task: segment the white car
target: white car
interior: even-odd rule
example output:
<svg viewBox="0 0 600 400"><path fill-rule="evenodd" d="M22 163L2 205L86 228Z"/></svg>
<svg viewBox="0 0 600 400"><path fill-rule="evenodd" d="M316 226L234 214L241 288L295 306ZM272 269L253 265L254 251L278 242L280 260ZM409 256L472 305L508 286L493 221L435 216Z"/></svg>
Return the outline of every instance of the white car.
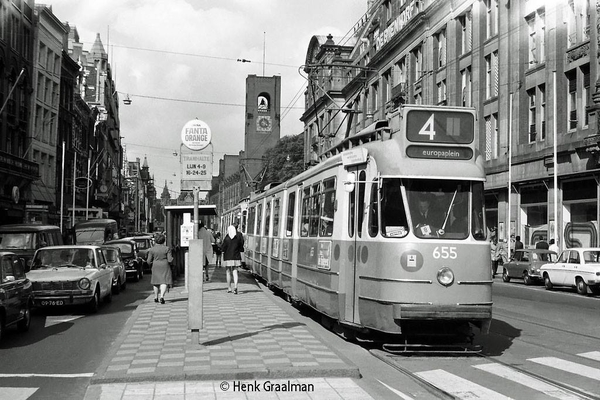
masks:
<svg viewBox="0 0 600 400"><path fill-rule="evenodd" d="M575 248L564 250L559 258L557 262L544 264L540 268L540 272L544 281L545 289L550 290L557 286L575 287L578 293L582 295L587 295L589 291L594 294L600 294L600 248Z"/></svg>
<svg viewBox="0 0 600 400"><path fill-rule="evenodd" d="M26 274L33 285L34 305L40 307L59 307L73 305L86 305L90 312L96 312L102 299L109 303L112 299L112 285L114 277L113 267L107 264L104 254L99 246L91 245L70 245L66 246L51 246L38 249L33 257L31 270Z"/></svg>

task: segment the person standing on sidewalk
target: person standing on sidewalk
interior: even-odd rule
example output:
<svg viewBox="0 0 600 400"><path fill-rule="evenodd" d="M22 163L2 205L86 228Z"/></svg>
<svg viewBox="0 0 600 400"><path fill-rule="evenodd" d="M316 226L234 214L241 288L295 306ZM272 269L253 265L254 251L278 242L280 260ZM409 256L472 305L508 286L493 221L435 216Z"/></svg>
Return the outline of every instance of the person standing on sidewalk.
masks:
<svg viewBox="0 0 600 400"><path fill-rule="evenodd" d="M226 277L228 288L228 293L232 293L231 281L231 277L233 274L233 280L234 286L233 291L234 295L238 293L238 272L237 268L241 266L241 254L244 250L244 245L243 236L239 234L234 226L229 226L227 232L228 232L223 241L222 248L223 264L226 269Z"/></svg>
<svg viewBox="0 0 600 400"><path fill-rule="evenodd" d="M165 237L162 233L155 236L155 245L149 249L147 259L148 264L151 266L152 274L151 283L153 286L155 297L155 302L160 302L161 304L165 304L164 296L168 288L173 285L171 269L170 265L173 261L172 250L165 245ZM159 290L160 292L160 299L159 296Z"/></svg>
<svg viewBox="0 0 600 400"><path fill-rule="evenodd" d="M216 257L215 262L216 267L220 267L221 265L221 256L222 252L221 247L222 243L221 234L220 232L216 232L215 237L215 241L213 247L213 251Z"/></svg>
<svg viewBox="0 0 600 400"><path fill-rule="evenodd" d="M204 263L203 261L204 269L204 279L207 283L210 280L208 271L209 263L209 257L212 257L212 251L213 253L212 244L214 239L211 233L207 229L203 221L199 221L199 226L198 239L203 239L203 243Z"/></svg>

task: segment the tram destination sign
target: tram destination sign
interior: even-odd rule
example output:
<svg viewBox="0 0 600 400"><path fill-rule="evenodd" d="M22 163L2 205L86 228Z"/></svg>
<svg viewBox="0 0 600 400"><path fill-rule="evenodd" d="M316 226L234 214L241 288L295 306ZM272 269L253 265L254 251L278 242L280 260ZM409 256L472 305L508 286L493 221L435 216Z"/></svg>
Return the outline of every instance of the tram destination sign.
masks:
<svg viewBox="0 0 600 400"><path fill-rule="evenodd" d="M414 110L408 110L406 118L406 135L408 140L412 142L418 142L434 144L442 143L447 144L471 144L474 140L474 117L472 113L463 111L454 111L422 110L416 109Z"/></svg>
<svg viewBox="0 0 600 400"><path fill-rule="evenodd" d="M466 147L458 147L421 145L412 145L407 147L406 151L408 157L413 158L431 159L442 160L440 159L449 160L470 160L473 156L473 149Z"/></svg>

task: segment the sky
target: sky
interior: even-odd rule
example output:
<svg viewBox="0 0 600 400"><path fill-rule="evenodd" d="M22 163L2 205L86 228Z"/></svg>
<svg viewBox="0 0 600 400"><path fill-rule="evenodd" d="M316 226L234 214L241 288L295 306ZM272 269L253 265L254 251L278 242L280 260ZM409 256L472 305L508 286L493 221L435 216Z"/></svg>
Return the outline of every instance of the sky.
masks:
<svg viewBox="0 0 600 400"><path fill-rule="evenodd" d="M179 192L181 130L188 121L199 118L211 128L213 152L213 175L218 175L218 161L225 154L238 154L244 144L245 85L247 75L281 76L281 136L294 135L303 132L303 125L299 120L304 110L304 91L308 83L301 72L312 35L346 36L367 10L367 0L88 0L38 0L50 7L58 19L76 27L85 50L90 50L98 32L108 54L119 99L131 98L131 105L120 104L121 135L128 161L146 157L159 194L166 181L174 196ZM237 62L240 58L251 62Z"/></svg>

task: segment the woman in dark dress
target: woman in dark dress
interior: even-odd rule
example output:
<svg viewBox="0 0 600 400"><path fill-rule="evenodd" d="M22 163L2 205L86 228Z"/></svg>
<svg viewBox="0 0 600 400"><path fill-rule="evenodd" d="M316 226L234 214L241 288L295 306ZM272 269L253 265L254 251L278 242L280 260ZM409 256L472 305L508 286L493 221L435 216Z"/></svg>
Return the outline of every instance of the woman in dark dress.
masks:
<svg viewBox="0 0 600 400"><path fill-rule="evenodd" d="M241 254L244 250L244 242L243 237L234 226L229 226L227 235L225 237L221 246L223 259L223 265L226 269L226 276L228 287L228 293L232 293L231 284L231 275L233 275L233 280L234 286L233 293L238 294L238 273L237 269L241 264Z"/></svg>
<svg viewBox="0 0 600 400"><path fill-rule="evenodd" d="M173 261L172 250L165 245L165 236L162 234L158 234L155 238L155 244L148 252L147 262L151 266L152 274L151 283L153 286L155 297L155 302L165 303L164 296L167 290L173 283L170 265Z"/></svg>

